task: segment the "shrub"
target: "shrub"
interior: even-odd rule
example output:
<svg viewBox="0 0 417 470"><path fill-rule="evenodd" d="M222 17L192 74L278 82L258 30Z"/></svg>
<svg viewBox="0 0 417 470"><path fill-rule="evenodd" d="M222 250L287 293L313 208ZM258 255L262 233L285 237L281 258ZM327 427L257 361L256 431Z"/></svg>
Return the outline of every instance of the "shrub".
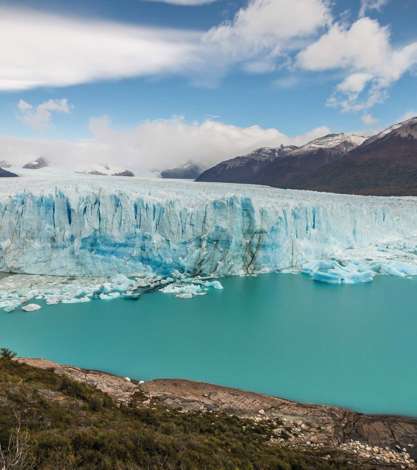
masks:
<svg viewBox="0 0 417 470"><path fill-rule="evenodd" d="M16 357L16 353L11 350L7 348L0 348L0 359L8 360L12 360L13 359Z"/></svg>

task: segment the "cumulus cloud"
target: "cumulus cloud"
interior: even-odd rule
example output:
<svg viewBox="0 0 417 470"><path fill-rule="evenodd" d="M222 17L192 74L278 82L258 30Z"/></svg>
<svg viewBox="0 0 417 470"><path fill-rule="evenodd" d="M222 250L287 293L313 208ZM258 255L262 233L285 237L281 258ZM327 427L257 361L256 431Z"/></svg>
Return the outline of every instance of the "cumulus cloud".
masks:
<svg viewBox="0 0 417 470"><path fill-rule="evenodd" d="M359 12L359 16L362 17L366 16L367 12L370 10L375 10L379 11L390 1L388 0L361 0L360 10Z"/></svg>
<svg viewBox="0 0 417 470"><path fill-rule="evenodd" d="M138 174L146 175L153 171L177 166L191 160L205 166L217 163L225 159L244 154L264 146L276 147L282 145L293 144L300 145L312 139L330 132L326 127L317 128L303 135L291 137L273 128L263 128L259 126L239 127L208 119L202 122L189 122L180 117L162 120L145 121L132 128L124 130L114 129L109 118L104 115L90 120L91 138L76 141L32 140L9 137L0 137L0 146L2 150L2 158L15 165L20 165L41 155L48 159L54 165L71 169L84 169L96 163L109 164L132 169Z"/></svg>
<svg viewBox="0 0 417 470"><path fill-rule="evenodd" d="M26 101L21 99L17 105L20 120L35 130L45 130L50 126L53 113L70 113L71 107L67 99L51 99L42 103L35 107Z"/></svg>
<svg viewBox="0 0 417 470"><path fill-rule="evenodd" d="M132 26L117 23L69 18L31 11L0 7L0 43L8 47L0 47L0 90L23 90L41 86L65 86L83 83L100 79L110 79L178 72L186 63L191 63L200 34L195 32Z"/></svg>
<svg viewBox="0 0 417 470"><path fill-rule="evenodd" d="M343 70L346 74L346 78L338 85L334 94L329 100L329 105L338 107L345 111L360 111L368 109L385 99L389 87L417 64L417 42L413 42L404 46L396 48L392 46L389 28L381 26L378 21L366 17L358 20L349 26L336 23L315 42L309 45L298 54L298 64L301 68L311 71Z"/></svg>
<svg viewBox="0 0 417 470"><path fill-rule="evenodd" d="M247 0L247 4L239 9L231 20L205 31L178 30L130 25L112 22L59 16L14 8L0 7L0 42L8 46L0 48L0 90L23 90L43 86L66 86L100 80L178 74L195 84L213 86L233 67L238 67L248 73L270 73L276 71L275 85L283 88L297 85L297 78L286 79L286 74L296 75L300 70L313 72L334 71L343 77L327 103L344 111L364 112L387 97L391 85L417 65L417 41L395 47L392 43L390 29L377 21L364 16L368 11L382 8L386 0L361 0L361 17L352 23L346 19L338 23L332 15L333 0ZM160 0L177 4L200 4L209 0Z"/></svg>
<svg viewBox="0 0 417 470"><path fill-rule="evenodd" d="M236 63L246 63L246 70L256 72L269 72L275 68L279 57L284 56L290 50L297 46L297 41L305 40L330 23L331 15L328 0L279 0L250 0L247 7L239 9L232 21L226 22L209 30L203 37L203 43L210 48L217 58L217 64L222 63L226 66Z"/></svg>

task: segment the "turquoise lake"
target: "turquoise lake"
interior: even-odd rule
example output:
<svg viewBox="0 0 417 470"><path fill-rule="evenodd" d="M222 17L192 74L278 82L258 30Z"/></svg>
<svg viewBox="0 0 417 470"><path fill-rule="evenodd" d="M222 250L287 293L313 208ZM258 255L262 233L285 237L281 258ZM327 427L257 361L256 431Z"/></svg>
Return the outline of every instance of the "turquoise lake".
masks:
<svg viewBox="0 0 417 470"><path fill-rule="evenodd" d="M378 277L373 283L351 286L333 286L315 283L301 275L272 274L251 278L223 278L224 291L210 291L207 296L184 300L160 293L145 295L139 301L120 300L48 306L35 313L0 313L0 345L9 347L22 356L41 357L86 368L100 369L139 379L166 378L171 377L192 379L266 393L305 402L334 404L365 412L417 415L417 281L390 277Z"/></svg>

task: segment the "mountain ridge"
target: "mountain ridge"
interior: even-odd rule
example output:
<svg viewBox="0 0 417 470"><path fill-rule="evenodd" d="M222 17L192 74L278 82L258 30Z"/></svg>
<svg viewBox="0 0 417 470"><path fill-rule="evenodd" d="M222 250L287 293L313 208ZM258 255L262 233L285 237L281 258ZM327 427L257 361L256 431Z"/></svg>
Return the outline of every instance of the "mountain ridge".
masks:
<svg viewBox="0 0 417 470"><path fill-rule="evenodd" d="M258 158L264 151L263 147L245 156L236 157L233 159L222 162L200 175L197 181L208 181L256 184L263 184L285 188L301 189L298 179L304 178L313 171L344 155L360 143L364 142L365 137L341 133L339 134L330 134L314 139L301 147L289 146L282 146L276 149L268 149L268 158ZM237 166L238 171L234 170Z"/></svg>
<svg viewBox="0 0 417 470"><path fill-rule="evenodd" d="M251 159L253 153L243 157L236 157L219 164L200 175L196 181L259 184L288 189L308 190L347 194L396 196L417 195L417 116L392 126L368 138L354 134L329 134L314 140L288 153L282 158L271 158L268 162ZM236 173L233 163L238 159L243 163Z"/></svg>

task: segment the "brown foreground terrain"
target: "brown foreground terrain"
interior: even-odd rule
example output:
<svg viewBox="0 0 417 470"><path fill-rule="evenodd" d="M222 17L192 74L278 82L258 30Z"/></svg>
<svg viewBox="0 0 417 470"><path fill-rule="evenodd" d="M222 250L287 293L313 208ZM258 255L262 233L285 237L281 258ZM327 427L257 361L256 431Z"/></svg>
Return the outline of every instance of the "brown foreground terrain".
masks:
<svg viewBox="0 0 417 470"><path fill-rule="evenodd" d="M335 407L307 405L269 396L218 386L184 380L154 380L147 382L139 382L98 371L87 370L61 365L43 359L18 359L19 362L41 369L51 371L60 376L66 376L75 381L91 386L109 396L121 406L132 406L132 401L151 409L156 407L186 414L200 413L217 415L222 414L239 418L245 422L264 423L272 429L271 443L290 449L300 451L306 455L317 455L320 459L332 462L336 458L341 464L335 468L375 468L379 469L400 468L417 469L415 462L417 458L417 420L403 417L366 415ZM317 465L310 468L321 468Z"/></svg>

